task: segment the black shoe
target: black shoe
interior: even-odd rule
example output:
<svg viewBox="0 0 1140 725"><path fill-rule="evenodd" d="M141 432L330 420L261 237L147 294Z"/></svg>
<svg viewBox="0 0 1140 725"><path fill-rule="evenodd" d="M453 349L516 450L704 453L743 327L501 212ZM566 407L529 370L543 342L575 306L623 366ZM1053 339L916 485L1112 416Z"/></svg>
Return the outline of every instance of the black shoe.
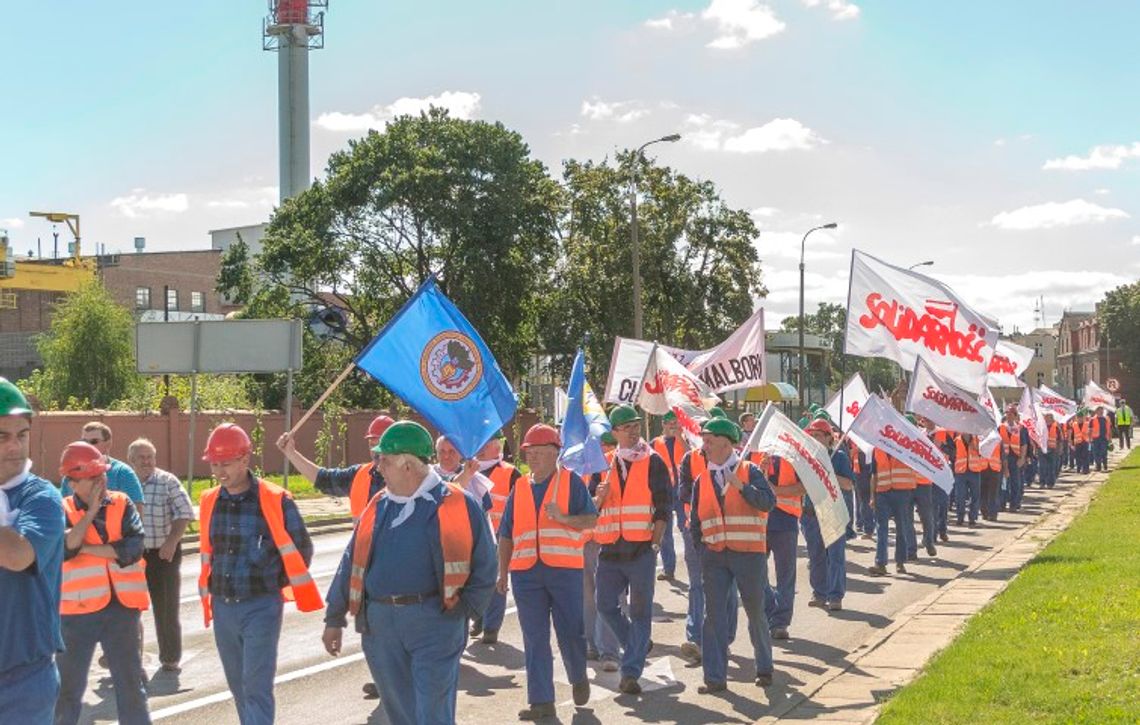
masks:
<svg viewBox="0 0 1140 725"><path fill-rule="evenodd" d="M722 682L717 683L707 683L698 687L698 694L713 694L727 690L727 684Z"/></svg>
<svg viewBox="0 0 1140 725"><path fill-rule="evenodd" d="M943 532L939 534L939 540L944 543L946 543L949 541L948 534L947 532Z"/></svg>
<svg viewBox="0 0 1140 725"><path fill-rule="evenodd" d="M776 627L771 629L770 633L773 640L785 640L789 639L788 629L785 627Z"/></svg>
<svg viewBox="0 0 1140 725"><path fill-rule="evenodd" d="M552 718L556 716L556 709L553 702L543 703L531 704L527 709L523 710L518 713L518 719L526 721L536 721L548 718Z"/></svg>
<svg viewBox="0 0 1140 725"><path fill-rule="evenodd" d="M757 674L755 684L759 687L767 688L773 684L773 675L769 673L770 674Z"/></svg>
<svg viewBox="0 0 1140 725"><path fill-rule="evenodd" d="M900 563L897 563L895 569L897 573L902 573L904 574L908 572L904 564Z"/></svg>
<svg viewBox="0 0 1140 725"><path fill-rule="evenodd" d="M815 597L814 596L808 601L808 606L811 607L824 608L826 603L826 599Z"/></svg>
<svg viewBox="0 0 1140 725"><path fill-rule="evenodd" d="M484 644L493 644L497 643L498 637L498 629L493 630L489 629L483 631L481 642Z"/></svg>
<svg viewBox="0 0 1140 725"><path fill-rule="evenodd" d="M673 573L661 572L656 577L658 581L671 581L675 578Z"/></svg>
<svg viewBox="0 0 1140 725"><path fill-rule="evenodd" d="M977 521L970 521L968 525L968 528L972 529L977 528L978 524Z"/></svg>
<svg viewBox="0 0 1140 725"><path fill-rule="evenodd" d="M587 649L586 657L588 661L597 661L600 659L600 655L597 650L592 648Z"/></svg>
<svg viewBox="0 0 1140 725"><path fill-rule="evenodd" d="M470 637L478 637L484 632L483 627L481 622L477 622L472 624L471 628L469 633Z"/></svg>
<svg viewBox="0 0 1140 725"><path fill-rule="evenodd" d="M654 646L654 642L650 639L648 642L646 653L647 655L653 650Z"/></svg>
<svg viewBox="0 0 1140 725"><path fill-rule="evenodd" d="M642 693L642 689L637 680L638 679L631 676L623 676L620 681L619 685L619 689L622 693L634 695Z"/></svg>
<svg viewBox="0 0 1140 725"><path fill-rule="evenodd" d="M362 686L362 689L367 699L378 699L379 695L378 688L374 682L369 682Z"/></svg>
<svg viewBox="0 0 1140 725"><path fill-rule="evenodd" d="M867 568L867 572L870 576L877 577L886 576L887 570L885 566L881 566L877 564Z"/></svg>
<svg viewBox="0 0 1140 725"><path fill-rule="evenodd" d="M925 549L927 554L932 557L937 556L937 550L933 543L931 543L926 545Z"/></svg>
<svg viewBox="0 0 1140 725"><path fill-rule="evenodd" d="M576 706L583 706L589 703L591 691L589 679L584 679L572 686L573 700Z"/></svg>
<svg viewBox="0 0 1140 725"><path fill-rule="evenodd" d="M907 562L917 562L918 558L917 554L911 554L913 555L908 555L906 559Z"/></svg>
<svg viewBox="0 0 1140 725"><path fill-rule="evenodd" d="M828 612L836 611L840 611L843 609L841 600L833 600L825 603L824 607Z"/></svg>

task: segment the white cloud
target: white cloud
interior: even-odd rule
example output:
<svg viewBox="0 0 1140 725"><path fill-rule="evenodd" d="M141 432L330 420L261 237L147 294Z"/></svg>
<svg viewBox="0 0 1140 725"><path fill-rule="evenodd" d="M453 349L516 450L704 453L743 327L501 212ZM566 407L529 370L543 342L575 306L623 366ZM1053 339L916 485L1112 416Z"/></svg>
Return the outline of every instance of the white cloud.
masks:
<svg viewBox="0 0 1140 725"><path fill-rule="evenodd" d="M1094 194L1101 195L1107 195L1110 193L1110 189L1106 188L1098 188L1094 190Z"/></svg>
<svg viewBox="0 0 1140 725"><path fill-rule="evenodd" d="M24 226L25 224L24 220L20 218L13 217L9 218L4 218L0 219L0 228L10 230L18 229Z"/></svg>
<svg viewBox="0 0 1140 725"><path fill-rule="evenodd" d="M696 16L692 13L681 13L676 10L669 10L666 15L660 18L652 19L646 21L644 26L654 29L669 31L674 30L681 23L693 20Z"/></svg>
<svg viewBox="0 0 1140 725"><path fill-rule="evenodd" d="M581 108L581 115L590 120L611 120L621 123L626 123L634 121L647 115L650 111L639 101L628 101L606 102L595 96L591 99L583 101Z"/></svg>
<svg viewBox="0 0 1140 725"><path fill-rule="evenodd" d="M736 49L758 40L773 36L783 31L787 26L776 17L772 8L755 0L710 0L709 6L700 14L702 19L716 24L719 33L706 47L718 49Z"/></svg>
<svg viewBox="0 0 1140 725"><path fill-rule="evenodd" d="M1134 235L1131 240L1131 244L1134 246L1140 246L1140 235Z"/></svg>
<svg viewBox="0 0 1140 725"><path fill-rule="evenodd" d="M155 214L175 214L187 211L189 207L189 196L185 193L151 194L141 188L132 189L130 194L114 198L109 205L127 218L136 218L148 216Z"/></svg>
<svg viewBox="0 0 1140 725"><path fill-rule="evenodd" d="M763 125L742 130L740 124L731 121L714 119L707 114L690 114L685 117L683 138L686 142L703 150L720 150L738 153L762 153L772 151L809 150L827 142L811 129L794 119L784 118L774 119Z"/></svg>
<svg viewBox="0 0 1140 725"><path fill-rule="evenodd" d="M754 217L769 218L774 216L780 212L778 208L762 206L751 210L750 214Z"/></svg>
<svg viewBox="0 0 1140 725"><path fill-rule="evenodd" d="M1053 202L1019 208L1012 211L998 213L991 221L992 225L1002 229L1019 231L1071 226L1085 224L1101 223L1113 219L1127 219L1130 215L1121 209L1104 207L1081 199L1075 199L1063 203Z"/></svg>
<svg viewBox="0 0 1140 725"><path fill-rule="evenodd" d="M1130 145L1099 145L1092 148L1086 156L1069 155L1064 157L1047 160L1043 165L1043 170L1059 170L1078 171L1098 169L1118 169L1126 159L1140 157L1140 142L1135 142Z"/></svg>
<svg viewBox="0 0 1140 725"><path fill-rule="evenodd" d="M242 209L253 208L268 209L278 202L279 194L279 187L260 185L256 186L240 187L229 190L221 197L208 200L204 206L211 209Z"/></svg>
<svg viewBox="0 0 1140 725"><path fill-rule="evenodd" d="M832 12L832 18L836 20L845 20L858 18L860 14L860 8L856 5L848 0L827 0L826 5L827 9ZM824 5L824 0L803 0L803 4L808 7L812 8Z"/></svg>
<svg viewBox="0 0 1140 725"><path fill-rule="evenodd" d="M433 107L446 108L452 117L467 120L476 116L480 109L481 97L479 93L463 91L445 91L437 95L419 98L415 97L402 97L387 105L376 105L369 111L359 114L345 113L337 111L322 113L315 122L317 126L329 131L342 132L363 131L371 129L381 128L392 119L405 115L417 115Z"/></svg>

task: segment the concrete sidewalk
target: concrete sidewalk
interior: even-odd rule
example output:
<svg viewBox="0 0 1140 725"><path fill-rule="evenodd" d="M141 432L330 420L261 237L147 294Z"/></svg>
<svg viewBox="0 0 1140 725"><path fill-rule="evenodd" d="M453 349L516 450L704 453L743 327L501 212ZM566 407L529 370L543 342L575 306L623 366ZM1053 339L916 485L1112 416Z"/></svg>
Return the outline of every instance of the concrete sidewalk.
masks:
<svg viewBox="0 0 1140 725"><path fill-rule="evenodd" d="M856 650L840 665L829 668L800 688L773 713L757 721L764 724L806 722L856 725L874 722L885 699L917 677L930 659L953 641L968 620L997 596L1029 561L1084 511L1109 474L1095 472L1085 476L1064 473L1063 478L1081 483L1054 510L1044 513L1005 545L988 553L963 571L952 581L901 612L892 623ZM1115 470L1126 454L1116 451L1109 456L1109 471Z"/></svg>

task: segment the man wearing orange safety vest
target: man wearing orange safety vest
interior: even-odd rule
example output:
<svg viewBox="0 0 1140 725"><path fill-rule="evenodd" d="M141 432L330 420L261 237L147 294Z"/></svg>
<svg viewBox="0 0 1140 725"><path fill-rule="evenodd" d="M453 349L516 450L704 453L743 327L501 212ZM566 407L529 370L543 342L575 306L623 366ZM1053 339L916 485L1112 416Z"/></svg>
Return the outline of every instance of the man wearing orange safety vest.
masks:
<svg viewBox="0 0 1140 725"><path fill-rule="evenodd" d="M509 575L523 636L529 707L519 713L520 720L538 720L556 716L550 629L552 622L566 672L571 685L574 704L581 706L589 702L590 688L586 663L586 642L583 611L583 531L594 527L598 513L584 482L576 473L558 466L561 443L558 432L548 425L536 424L527 431L520 449L532 474L513 490L500 523L498 593L506 595Z"/></svg>
<svg viewBox="0 0 1140 725"><path fill-rule="evenodd" d="M243 725L273 723L275 714L273 686L285 599L293 601L302 612L318 611L324 604L308 569L313 553L313 544L295 502L285 490L252 474L249 466L252 447L248 433L233 423L223 423L210 432L203 455L218 485L201 494L199 519L201 524L199 589L206 626L214 623L215 640L227 682Z"/></svg>
<svg viewBox="0 0 1140 725"><path fill-rule="evenodd" d="M1107 458L1108 448L1112 438L1112 419L1107 416L1103 407L1098 406L1093 416L1089 421L1089 437L1095 471L1107 471L1108 465Z"/></svg>
<svg viewBox="0 0 1140 725"><path fill-rule="evenodd" d="M330 656L340 654L348 613L353 615L369 670L379 688L385 713L390 723L454 723L460 660L467 642L467 619L484 614L495 580L495 549L483 507L458 484L444 482L429 463L434 444L428 431L413 421L400 421L387 428L373 452L379 454L378 466L388 486L368 503L345 551L329 590L322 642Z"/></svg>
<svg viewBox="0 0 1140 725"><path fill-rule="evenodd" d="M1059 471L1059 448L1062 438L1062 426L1055 421L1053 413L1046 410L1044 414L1047 444L1047 449L1039 453L1040 473L1040 488L1054 488Z"/></svg>
<svg viewBox="0 0 1140 725"><path fill-rule="evenodd" d="M1090 469L1090 462L1089 441L1090 427L1089 422L1086 418L1087 410L1081 407L1069 425L1072 442L1075 452L1076 469L1078 473L1088 474Z"/></svg>
<svg viewBox="0 0 1140 725"><path fill-rule="evenodd" d="M144 538L141 519L127 495L107 489L106 471L111 467L97 448L83 441L69 444L62 453L59 472L68 478L73 494L62 500L67 524L61 597L61 629L66 650L57 657L60 679L60 692L55 711L56 725L75 725L79 720L95 644L103 644L114 687L118 720L126 725L150 722L138 637L141 612L150 606L143 557Z"/></svg>
<svg viewBox="0 0 1140 725"><path fill-rule="evenodd" d="M943 501L949 497L927 477L918 476L914 499L914 509L917 511L922 528L921 542L927 554L932 557L937 555L935 541L939 533L938 516L938 501L935 489L942 495ZM922 428L929 439L945 453L945 448L950 436L946 431L937 429L933 421L907 413L907 419ZM919 542L917 536L908 542L907 561L917 561L918 547ZM953 459L948 455L948 461Z"/></svg>
<svg viewBox="0 0 1140 725"><path fill-rule="evenodd" d="M877 528L875 563L867 571L872 576L885 576L887 572L889 526L892 519L895 523L895 560L897 573L906 573L906 565L908 542L914 538L913 500L919 477L917 473L897 459L882 450L875 449L872 462L872 507L875 511Z"/></svg>
<svg viewBox="0 0 1140 725"><path fill-rule="evenodd" d="M787 640L794 611L794 597L796 585L796 563L802 503L804 489L791 464L777 456L769 456L767 477L776 495L776 506L769 515L767 526L768 553L774 567L774 586L769 586L766 604L772 639Z"/></svg>
<svg viewBox="0 0 1140 725"><path fill-rule="evenodd" d="M968 519L970 528L976 528L981 504L981 485L982 473L989 468L990 461L979 452L977 436L970 434L960 433L954 436L955 455L953 461L954 479L954 491L957 527L963 526L966 520L966 501L969 500L969 514Z"/></svg>
<svg viewBox="0 0 1140 725"><path fill-rule="evenodd" d="M680 433L680 426L675 414L671 410L662 417L662 434L651 440L650 444L655 452L668 464L672 489L673 505L661 545L660 558L663 570L657 577L658 580L667 581L674 579L677 560L673 534L673 522L675 518L679 529L684 529L684 503L677 494L678 478L678 469L688 448L683 437Z"/></svg>
<svg viewBox="0 0 1140 725"><path fill-rule="evenodd" d="M1005 468L1006 485L1003 489L1003 508L1008 505L1010 512L1017 512L1020 508L1024 491L1024 476L1031 442L1028 433L1020 423L1018 409L1014 404L1007 407L1005 421L998 427L1006 462Z"/></svg>
<svg viewBox="0 0 1140 725"><path fill-rule="evenodd" d="M517 482L526 478L515 466L503 460L503 436L500 432L484 445L476 455L478 463L479 473L489 479L491 486L489 494L491 505L489 515L492 533L497 533L509 497ZM506 607L506 596L496 590L492 595L490 603L484 616L474 620L470 633L473 638L482 635L481 641L485 644L493 644L497 642L498 632L504 620Z"/></svg>
<svg viewBox="0 0 1140 725"><path fill-rule="evenodd" d="M735 585L745 609L755 665L755 684L762 687L771 686L774 666L769 626L765 611L765 599L767 586L766 529L768 513L775 506L775 497L761 468L740 458L733 446L740 441L741 433L735 424L726 419L713 418L702 427L708 466L694 484L690 520L693 538L700 551L704 594L707 609L703 624L702 658L704 682L697 692L707 694L726 690L730 623L728 613L729 593Z"/></svg>
<svg viewBox="0 0 1140 725"><path fill-rule="evenodd" d="M609 471L596 489L595 500L600 514L592 536L601 545L596 576L596 600L598 613L609 625L623 647L619 690L626 694L638 694L642 691L638 680L643 672L648 653L652 646L651 635L655 564L672 506L668 466L640 435L641 418L631 405L619 405L610 412L611 429L618 443ZM622 611L620 604L627 591L629 595L629 616Z"/></svg>

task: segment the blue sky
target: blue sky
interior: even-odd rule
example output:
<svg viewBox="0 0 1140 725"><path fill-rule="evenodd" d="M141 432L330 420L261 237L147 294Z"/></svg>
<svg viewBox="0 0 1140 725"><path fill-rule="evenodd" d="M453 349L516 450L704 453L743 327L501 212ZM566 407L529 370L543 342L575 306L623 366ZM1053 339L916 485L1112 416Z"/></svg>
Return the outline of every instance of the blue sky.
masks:
<svg viewBox="0 0 1140 725"><path fill-rule="evenodd" d="M857 247L902 265L932 259L931 271L1011 327L1033 327L1033 299L1043 294L1050 323L1067 307L1088 308L1107 290L1140 274L1140 101L1134 92L1140 64L1134 49L1140 4L1039 2L955 3L822 0L571 1L333 0L326 19L327 47L311 56L313 175L321 175L327 155L399 111L421 109L431 98L465 117L500 121L523 134L537 157L556 174L564 158L599 158L676 130L683 142L652 148L658 161L718 183L729 203L755 212L771 320L796 311L798 247L803 230L828 220L841 223L835 234L815 233L809 241L806 301L843 301L850 248ZM10 32L0 52L5 112L0 117L0 220L20 254L51 237L51 225L26 217L31 208L79 212L87 241L128 252L134 236L146 236L151 250L205 247L209 229L264 221L277 198L276 58L261 50L262 1L206 0L192 2L44 0L5 7Z"/></svg>

